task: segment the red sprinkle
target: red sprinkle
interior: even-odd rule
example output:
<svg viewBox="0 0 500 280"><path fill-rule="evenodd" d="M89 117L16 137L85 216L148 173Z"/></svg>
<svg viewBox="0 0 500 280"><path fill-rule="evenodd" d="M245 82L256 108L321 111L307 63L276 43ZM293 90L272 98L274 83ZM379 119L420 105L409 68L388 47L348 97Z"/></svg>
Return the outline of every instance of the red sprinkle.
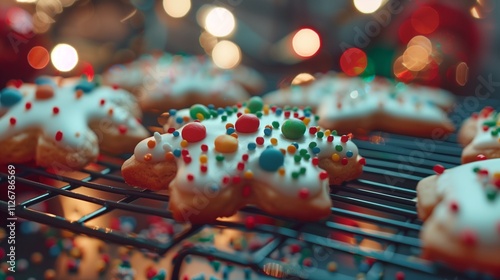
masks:
<svg viewBox="0 0 500 280"><path fill-rule="evenodd" d="M482 126L482 130L486 132L487 131L489 130L489 126Z"/></svg>
<svg viewBox="0 0 500 280"><path fill-rule="evenodd" d="M243 162L244 161L248 161L249 157L249 155L247 154L243 154L242 157Z"/></svg>
<svg viewBox="0 0 500 280"><path fill-rule="evenodd" d="M259 145L263 145L264 143L264 138L260 136L256 138L256 144Z"/></svg>
<svg viewBox="0 0 500 280"><path fill-rule="evenodd" d="M238 118L243 115L242 112L238 112L237 115Z"/></svg>
<svg viewBox="0 0 500 280"><path fill-rule="evenodd" d="M186 155L184 156L183 157L183 161L187 164L191 163L192 159L190 155Z"/></svg>
<svg viewBox="0 0 500 280"><path fill-rule="evenodd" d="M120 134L126 134L128 129L127 128L125 125L121 124L122 125L118 125L118 129Z"/></svg>
<svg viewBox="0 0 500 280"><path fill-rule="evenodd" d="M362 165L366 165L366 159L364 158L362 158L357 162Z"/></svg>
<svg viewBox="0 0 500 280"><path fill-rule="evenodd" d="M9 121L10 121L10 125L12 125L12 126L16 124L17 120L13 117L11 117Z"/></svg>
<svg viewBox="0 0 500 280"><path fill-rule="evenodd" d="M155 276L157 275L157 271L153 266L149 266L146 271L146 275L147 279L151 279Z"/></svg>
<svg viewBox="0 0 500 280"><path fill-rule="evenodd" d="M309 190L306 188L302 188L300 189L298 194L300 198L305 199L307 199L309 196Z"/></svg>
<svg viewBox="0 0 500 280"><path fill-rule="evenodd" d="M484 176L488 176L489 174L488 170L484 169L480 169L478 172L478 175Z"/></svg>
<svg viewBox="0 0 500 280"><path fill-rule="evenodd" d="M331 135L327 137L327 141L329 142L333 142L334 138L334 137L335 136Z"/></svg>
<svg viewBox="0 0 500 280"><path fill-rule="evenodd" d="M312 134L316 134L317 130L317 128L313 126L309 128L309 133Z"/></svg>
<svg viewBox="0 0 500 280"><path fill-rule="evenodd" d="M493 184L497 187L495 188L500 189L500 179L497 179L493 181Z"/></svg>
<svg viewBox="0 0 500 280"><path fill-rule="evenodd" d="M13 86L17 88L20 88L21 87L23 83L22 80L17 79L13 79L9 81L8 81L7 85L9 86Z"/></svg>
<svg viewBox="0 0 500 280"><path fill-rule="evenodd" d="M452 201L449 206L451 211L454 213L457 213L459 210L459 206L457 202L456 201Z"/></svg>
<svg viewBox="0 0 500 280"><path fill-rule="evenodd" d="M347 135L342 135L341 138L341 142L344 143L348 142L349 138Z"/></svg>
<svg viewBox="0 0 500 280"><path fill-rule="evenodd" d="M102 107L105 103L105 100L103 99L100 100L100 104Z"/></svg>
<svg viewBox="0 0 500 280"><path fill-rule="evenodd" d="M189 155L189 150L187 149L182 149L181 151L181 155L185 156L188 155Z"/></svg>
<svg viewBox="0 0 500 280"><path fill-rule="evenodd" d="M285 111L284 114L285 118L289 118L291 113L289 112L291 111Z"/></svg>
<svg viewBox="0 0 500 280"><path fill-rule="evenodd" d="M203 152L207 152L208 150L208 145L204 144L201 145L201 149Z"/></svg>
<svg viewBox="0 0 500 280"><path fill-rule="evenodd" d="M168 133L172 134L176 129L172 127L170 127L169 129L168 127L167 133Z"/></svg>
<svg viewBox="0 0 500 280"><path fill-rule="evenodd" d="M320 180L324 180L329 178L329 176L327 172L325 171L321 171L319 175Z"/></svg>
<svg viewBox="0 0 500 280"><path fill-rule="evenodd" d="M245 166L244 162L239 162L237 165L237 169L240 171L244 170Z"/></svg>
<svg viewBox="0 0 500 280"><path fill-rule="evenodd" d="M299 117L299 113L298 112L294 112L293 116L295 117L293 118L298 118Z"/></svg>
<svg viewBox="0 0 500 280"><path fill-rule="evenodd" d="M58 114L60 110L59 109L58 107L53 107L53 114Z"/></svg>
<svg viewBox="0 0 500 280"><path fill-rule="evenodd" d="M247 218L246 216L245 223L245 227L248 229L253 229L255 227L256 223L255 217L253 216L248 216Z"/></svg>
<svg viewBox="0 0 500 280"><path fill-rule="evenodd" d="M228 184L230 181L230 177L228 176L224 176L222 179L222 183L224 184Z"/></svg>
<svg viewBox="0 0 500 280"><path fill-rule="evenodd" d="M194 175L192 174L188 174L187 177L188 182L189 181L193 181L194 179Z"/></svg>
<svg viewBox="0 0 500 280"><path fill-rule="evenodd" d="M437 174L441 174L444 173L445 169L445 167L441 165L437 164L433 167L433 171Z"/></svg>
<svg viewBox="0 0 500 280"><path fill-rule="evenodd" d="M26 102L25 107L26 110L30 110L32 106L31 102Z"/></svg>
<svg viewBox="0 0 500 280"><path fill-rule="evenodd" d="M117 84L113 84L112 87L112 89L116 90L120 88L119 87Z"/></svg>
<svg viewBox="0 0 500 280"><path fill-rule="evenodd" d="M476 156L477 160L486 160L487 158L485 155L481 154L480 154Z"/></svg>
<svg viewBox="0 0 500 280"><path fill-rule="evenodd" d="M295 254L300 252L301 248L299 244L294 244L290 245L290 252L291 254Z"/></svg>
<svg viewBox="0 0 500 280"><path fill-rule="evenodd" d="M200 171L204 173L206 173L208 169L207 165L204 164L200 166Z"/></svg>
<svg viewBox="0 0 500 280"><path fill-rule="evenodd" d="M348 159L346 158L342 158L341 161L342 166L343 165L347 165L348 163Z"/></svg>
<svg viewBox="0 0 500 280"><path fill-rule="evenodd" d="M313 166L317 166L319 163L319 158L318 157L314 157L312 160L312 164Z"/></svg>
<svg viewBox="0 0 500 280"><path fill-rule="evenodd" d="M61 131L57 131L55 136L55 140L57 141L61 141L63 137L63 133Z"/></svg>
<svg viewBox="0 0 500 280"><path fill-rule="evenodd" d="M463 230L460 234L460 238L462 242L466 245L470 246L474 246L476 244L477 240L477 236L475 232L471 230L465 229L467 230Z"/></svg>
<svg viewBox="0 0 500 280"><path fill-rule="evenodd" d="M305 258L303 261L303 265L309 267L310 267L314 264L313 263L311 258Z"/></svg>

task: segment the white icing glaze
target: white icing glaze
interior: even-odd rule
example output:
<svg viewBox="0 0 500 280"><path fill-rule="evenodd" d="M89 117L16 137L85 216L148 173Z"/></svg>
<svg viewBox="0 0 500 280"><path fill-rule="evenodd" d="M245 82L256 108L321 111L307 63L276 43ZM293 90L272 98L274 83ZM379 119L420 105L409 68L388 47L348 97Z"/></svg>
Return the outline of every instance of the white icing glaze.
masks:
<svg viewBox="0 0 500 280"><path fill-rule="evenodd" d="M187 148L192 159L192 163L186 164L181 157L176 158L178 170L175 179L170 183L170 188L176 188L186 192L200 191L211 185L216 185L222 188L232 184L222 185L222 177L227 176L232 177L236 175L243 177L246 170L253 172L253 181L265 182L275 188L280 195L287 197L297 197L300 189L305 188L309 190L309 197L317 196L328 184L328 180L320 180L319 175L323 170L312 164L312 156L310 160L301 159L299 163L294 162L294 155L287 152L282 166L285 170L285 174L281 175L277 172L264 171L259 164L259 158L262 152L270 145L277 149L285 149L295 141L300 146L294 154L298 155L301 149L306 149L312 155L311 150L308 146L310 142L315 141L320 149L317 157L321 158L330 157L335 153L341 158L346 158L348 162L357 161L358 151L354 143L349 140L345 143L341 143L341 136L334 136L333 142L328 142L326 135L320 139L309 133L309 127L314 124L313 116L303 137L297 140L292 140L285 138L281 131L281 126L287 118L283 112L279 117L269 109L269 114L264 114L260 119L260 124L256 133L238 133L238 148L235 153L224 154L225 158L221 163L216 160L216 155L221 154L214 149L214 141L218 135L226 134L226 123L236 124L237 116L233 114L224 121L219 117L201 121L206 128L206 138L199 142L189 144ZM177 138L172 134L159 134L144 140L136 146L134 154L137 160L144 161L146 155L151 154L150 162L158 162L165 161L165 153L180 148L184 126L177 130L180 134ZM207 156L208 173L200 172L200 163L199 159L203 153ZM271 125L273 121L277 121L281 125L278 129L273 128L270 136L264 136L265 125ZM264 145L257 145L256 150L250 151L247 146L250 142L254 144L257 136L264 137ZM243 170L237 170L237 166L244 154L249 154ZM306 169L305 175L300 175L298 179L293 179L291 175L293 171L298 171L302 168ZM177 111L176 116L189 116L189 109ZM153 148L149 148L147 143L154 139L156 144ZM190 182L186 179L188 174L194 174L194 180ZM201 147L205 143L208 147L208 152L202 152ZM272 145L271 138L277 138L277 145ZM337 145L342 147L342 151L338 152L334 149ZM346 155L349 150L353 154L347 159ZM299 111L300 116L303 116L303 111ZM293 113L289 118L293 118Z"/></svg>
<svg viewBox="0 0 500 280"><path fill-rule="evenodd" d="M90 130L89 123L98 121L102 129L117 129L121 124L128 129L124 136L142 137L148 133L132 114L127 110L126 105L134 102L130 93L120 89L115 90L109 87L97 87L90 92L81 94L81 98L77 98L74 84L61 87L54 86L54 97L46 99L36 99L36 85L24 84L18 90L22 93L23 97L20 101L8 109L5 115L0 118L0 141L17 135L28 129L39 129L44 136L53 140L58 132L62 132L62 139L57 142L64 146L76 148L82 145L85 140L84 134ZM26 109L26 103L31 103L31 109ZM15 125L10 124L11 118L15 118ZM54 108L58 108L58 113L54 113ZM113 114L108 114L111 109ZM101 100L105 101L101 106Z"/></svg>
<svg viewBox="0 0 500 280"><path fill-rule="evenodd" d="M500 131L500 114L497 113L497 111L493 111L492 113L487 116L481 113L478 116L476 124L476 134L471 144L479 149L500 149L500 132L496 136L492 135L492 131ZM496 125L490 127L486 130L483 129L483 125L486 121L490 122L491 121L495 121Z"/></svg>
<svg viewBox="0 0 500 280"><path fill-rule="evenodd" d="M478 246L494 246L500 251L500 189L493 185L493 176L500 176L500 159L492 159L490 160L480 161L463 165L447 170L439 176L437 181L438 193L443 199L435 208L432 215L448 230L446 231L457 237L465 230L473 230L477 236ZM483 177L477 174L472 170L476 167L488 170L489 175ZM497 197L493 200L488 199L486 193L487 188L497 192ZM458 211L455 213L449 208L452 202L458 203Z"/></svg>

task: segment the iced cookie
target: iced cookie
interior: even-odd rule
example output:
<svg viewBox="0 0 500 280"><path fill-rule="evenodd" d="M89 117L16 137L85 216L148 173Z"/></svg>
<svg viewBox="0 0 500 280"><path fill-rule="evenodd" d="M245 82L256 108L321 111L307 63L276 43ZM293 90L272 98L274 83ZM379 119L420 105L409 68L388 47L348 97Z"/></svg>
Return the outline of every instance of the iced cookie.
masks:
<svg viewBox="0 0 500 280"><path fill-rule="evenodd" d="M318 110L318 114L320 117L319 125L326 128L334 128L341 133L351 131L355 133L364 134L373 130L379 130L394 133L420 137L440 138L454 130L454 126L448 118L446 112L429 99L416 95L408 94L402 91L396 92L391 92L384 90L358 90L348 95L338 95L325 98Z"/></svg>
<svg viewBox="0 0 500 280"><path fill-rule="evenodd" d="M111 153L132 152L135 145L146 136L150 135L137 120L140 115L140 111L136 104L135 98L129 93L118 88L102 87L82 79L77 85L58 86L53 78L41 78L36 81L37 84L19 84L5 88L0 93L0 137L0 164L13 163L21 163L34 161L38 166L47 167L54 167L81 168L98 157L99 149Z"/></svg>
<svg viewBox="0 0 500 280"><path fill-rule="evenodd" d="M472 116L464 122L459 132L458 140L465 147L462 153L462 162L466 163L474 161L492 158L500 158L500 113L491 107L485 107L481 112L473 114Z"/></svg>
<svg viewBox="0 0 500 280"><path fill-rule="evenodd" d="M417 185L418 199L418 213L424 224L421 234L425 256L433 260L445 261L454 267L463 270L473 270L500 276L500 224L500 158L466 164L447 170L438 167L434 169L438 174L424 179Z"/></svg>
<svg viewBox="0 0 500 280"><path fill-rule="evenodd" d="M333 131L319 129L316 125L316 116L307 110L273 107L263 104L262 99L255 97L243 105L219 109L197 105L178 112L172 111L170 118L185 124L178 129L171 127L166 134L155 133L153 137L147 138L137 145L133 156L123 164L122 173L126 182L131 185L155 190L168 189L170 194L170 209L177 220L199 223L207 222L220 217L231 216L244 205L255 205L269 213L301 220L317 220L330 215L329 184L337 184L357 178L361 174L365 159L359 156L357 148L347 135L337 135Z"/></svg>

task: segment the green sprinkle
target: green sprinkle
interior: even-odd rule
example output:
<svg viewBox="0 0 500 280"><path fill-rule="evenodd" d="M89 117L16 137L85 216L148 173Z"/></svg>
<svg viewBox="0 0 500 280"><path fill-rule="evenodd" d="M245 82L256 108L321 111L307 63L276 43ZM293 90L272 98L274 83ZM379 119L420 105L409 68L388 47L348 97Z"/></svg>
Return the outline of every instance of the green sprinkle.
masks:
<svg viewBox="0 0 500 280"><path fill-rule="evenodd" d="M312 156L308 154L304 154L306 155L303 155L303 157L305 160L309 160L311 157Z"/></svg>
<svg viewBox="0 0 500 280"><path fill-rule="evenodd" d="M223 155L218 154L217 156L216 154L216 160L219 162L223 161L225 158Z"/></svg>
<svg viewBox="0 0 500 280"><path fill-rule="evenodd" d="M299 177L300 173L296 171L294 171L291 173L291 177L294 179L297 179Z"/></svg>
<svg viewBox="0 0 500 280"><path fill-rule="evenodd" d="M301 149L299 152L300 155L303 156L309 153L308 152L306 149Z"/></svg>
<svg viewBox="0 0 500 280"><path fill-rule="evenodd" d="M341 152L343 149L344 148L340 145L336 145L335 148L336 151Z"/></svg>
<svg viewBox="0 0 500 280"><path fill-rule="evenodd" d="M480 167L474 167L473 170L474 173L476 173L480 171Z"/></svg>
<svg viewBox="0 0 500 280"><path fill-rule="evenodd" d="M300 161L302 157L301 156L296 154L295 156L294 154L294 160L296 163L300 162Z"/></svg>
<svg viewBox="0 0 500 280"><path fill-rule="evenodd" d="M487 197L487 198L489 201L493 201L495 200L498 193L496 190L492 189L488 189L486 193Z"/></svg>
<svg viewBox="0 0 500 280"><path fill-rule="evenodd" d="M316 135L317 137L317 138L321 139L324 135L324 132L320 131L318 131Z"/></svg>
<svg viewBox="0 0 500 280"><path fill-rule="evenodd" d="M273 120L272 125L275 129L279 128L280 125L278 121L274 121Z"/></svg>
<svg viewBox="0 0 500 280"><path fill-rule="evenodd" d="M336 130L332 130L331 133L331 135L336 136L338 136L338 132Z"/></svg>
<svg viewBox="0 0 500 280"><path fill-rule="evenodd" d="M316 147L317 145L317 143L313 141L314 142L310 142L309 144L309 148L312 149Z"/></svg>
<svg viewBox="0 0 500 280"><path fill-rule="evenodd" d="M300 109L297 107L293 107L292 110L294 112L296 112Z"/></svg>
<svg viewBox="0 0 500 280"><path fill-rule="evenodd" d="M301 167L300 170L300 174L304 175L306 172L306 168L305 167Z"/></svg>
<svg viewBox="0 0 500 280"><path fill-rule="evenodd" d="M227 116L226 115L222 115L221 118L221 119L223 122L227 121Z"/></svg>
<svg viewBox="0 0 500 280"><path fill-rule="evenodd" d="M262 111L258 111L257 113L256 111L256 116L259 118L261 118L263 115Z"/></svg>

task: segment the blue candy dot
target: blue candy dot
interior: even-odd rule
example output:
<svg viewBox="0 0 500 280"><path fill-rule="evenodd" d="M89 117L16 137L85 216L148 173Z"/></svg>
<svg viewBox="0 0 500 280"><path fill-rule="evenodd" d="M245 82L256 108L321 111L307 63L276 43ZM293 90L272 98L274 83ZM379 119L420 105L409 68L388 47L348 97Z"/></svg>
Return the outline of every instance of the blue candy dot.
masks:
<svg viewBox="0 0 500 280"><path fill-rule="evenodd" d="M312 151L314 154L318 154L320 152L320 148L318 147L314 147L312 150Z"/></svg>
<svg viewBox="0 0 500 280"><path fill-rule="evenodd" d="M96 84L92 82L88 82L86 79L82 79L79 84L75 86L75 90L81 90L85 93L88 93L92 91L96 86Z"/></svg>
<svg viewBox="0 0 500 280"><path fill-rule="evenodd" d="M225 113L225 109L224 108L220 108L220 106L217 110L217 113L220 115Z"/></svg>
<svg viewBox="0 0 500 280"><path fill-rule="evenodd" d="M255 150L256 148L256 143L249 143L247 146L249 150Z"/></svg>
<svg viewBox="0 0 500 280"><path fill-rule="evenodd" d="M173 152L174 156L176 157L180 157L181 155L181 150L179 149L175 149Z"/></svg>
<svg viewBox="0 0 500 280"><path fill-rule="evenodd" d="M38 85L50 85L54 87L56 87L56 84L54 80L49 77L45 76L40 76L35 79L35 84Z"/></svg>
<svg viewBox="0 0 500 280"><path fill-rule="evenodd" d="M177 131L175 131L172 133L174 137L178 137L180 135L179 131L175 130Z"/></svg>
<svg viewBox="0 0 500 280"><path fill-rule="evenodd" d="M276 116L280 116L282 113L283 112L281 108L277 108L276 111Z"/></svg>
<svg viewBox="0 0 500 280"><path fill-rule="evenodd" d="M284 163L284 155L279 150L271 148L268 148L263 151L259 158L259 164L262 169L266 171L273 172L277 171Z"/></svg>
<svg viewBox="0 0 500 280"><path fill-rule="evenodd" d="M353 156L353 152L349 150L349 151L346 152L346 156L349 158L351 158Z"/></svg>
<svg viewBox="0 0 500 280"><path fill-rule="evenodd" d="M187 264L191 263L191 257L190 256L186 256L185 259L184 259Z"/></svg>
<svg viewBox="0 0 500 280"><path fill-rule="evenodd" d="M265 128L264 130L264 134L267 136L270 136L272 132L273 131L269 128Z"/></svg>
<svg viewBox="0 0 500 280"><path fill-rule="evenodd" d="M183 123L183 118L181 117L177 117L176 119L176 123L181 124Z"/></svg>
<svg viewBox="0 0 500 280"><path fill-rule="evenodd" d="M227 134L230 135L235 132L235 129L231 127L229 127L226 131Z"/></svg>
<svg viewBox="0 0 500 280"><path fill-rule="evenodd" d="M298 150L299 146L297 142L293 142L292 145L295 146L296 150L297 148Z"/></svg>
<svg viewBox="0 0 500 280"><path fill-rule="evenodd" d="M216 107L212 104L209 104L207 107L210 109L214 109Z"/></svg>
<svg viewBox="0 0 500 280"><path fill-rule="evenodd" d="M304 114L305 117L310 117L311 116L311 112L307 111L305 111Z"/></svg>
<svg viewBox="0 0 500 280"><path fill-rule="evenodd" d="M13 106L21 100L23 96L22 95L17 89L10 88L6 88L0 92L0 103L2 106L9 107Z"/></svg>
<svg viewBox="0 0 500 280"><path fill-rule="evenodd" d="M169 111L169 115L171 116L175 116L177 112L178 111L174 109L170 109Z"/></svg>

